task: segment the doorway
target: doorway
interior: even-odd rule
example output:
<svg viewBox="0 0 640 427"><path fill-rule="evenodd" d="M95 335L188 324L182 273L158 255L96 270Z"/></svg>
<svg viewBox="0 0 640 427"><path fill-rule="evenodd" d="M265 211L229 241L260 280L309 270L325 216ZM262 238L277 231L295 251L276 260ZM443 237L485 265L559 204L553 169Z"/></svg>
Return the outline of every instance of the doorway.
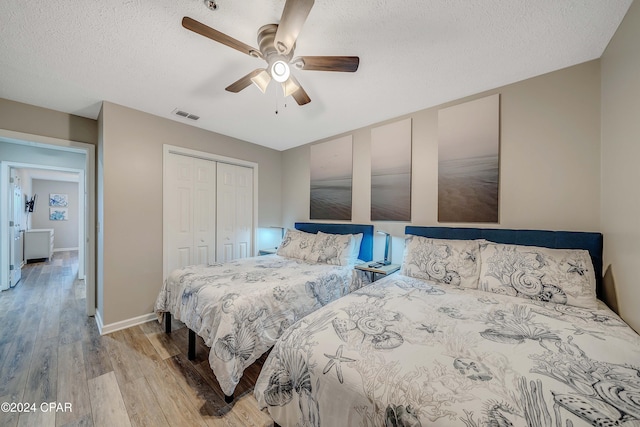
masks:
<svg viewBox="0 0 640 427"><path fill-rule="evenodd" d="M10 267L10 240L8 230L11 203L10 184L10 168L19 169L27 168L54 173L73 173L78 175L78 205L72 213L78 217L78 247L79 267L78 278L86 280L86 315L95 316L96 305L95 248L95 145L15 132L0 129L0 222L3 228L0 240L0 289L7 289ZM48 194L42 194L40 199L35 202L48 205Z"/></svg>

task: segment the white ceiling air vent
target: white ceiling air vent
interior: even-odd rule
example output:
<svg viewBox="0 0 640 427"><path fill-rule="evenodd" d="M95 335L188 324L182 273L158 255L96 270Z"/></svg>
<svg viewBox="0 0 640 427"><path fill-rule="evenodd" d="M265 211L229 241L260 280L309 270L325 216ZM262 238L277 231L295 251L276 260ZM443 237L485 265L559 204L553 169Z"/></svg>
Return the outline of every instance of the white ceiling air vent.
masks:
<svg viewBox="0 0 640 427"><path fill-rule="evenodd" d="M172 112L172 114L174 114L178 116L196 121L201 117L176 108Z"/></svg>

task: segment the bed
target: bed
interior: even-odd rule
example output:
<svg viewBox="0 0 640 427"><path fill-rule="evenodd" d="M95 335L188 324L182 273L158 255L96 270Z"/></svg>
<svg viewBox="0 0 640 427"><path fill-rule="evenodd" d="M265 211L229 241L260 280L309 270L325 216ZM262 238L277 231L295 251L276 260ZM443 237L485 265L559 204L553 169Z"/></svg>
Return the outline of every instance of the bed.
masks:
<svg viewBox="0 0 640 427"><path fill-rule="evenodd" d="M260 407L266 408L276 423L282 426L518 426L640 426L640 337L595 296L596 280L602 270L602 235L598 233L558 232L528 230L448 229L444 227L407 227L406 246L401 273L388 276L323 307L290 327L272 349L253 390Z"/></svg>
<svg viewBox="0 0 640 427"><path fill-rule="evenodd" d="M220 264L188 266L171 272L165 281L156 301L155 308L159 321L165 320L165 330L170 333L172 316L184 323L189 330L189 358L194 359L196 334L202 337L209 348L209 363L228 402L233 401L233 393L245 369L269 349L289 325L322 306L359 288L368 283L367 277L353 268L357 262L372 260L373 226L352 224L296 223L294 230L288 230L276 254L240 259Z"/></svg>

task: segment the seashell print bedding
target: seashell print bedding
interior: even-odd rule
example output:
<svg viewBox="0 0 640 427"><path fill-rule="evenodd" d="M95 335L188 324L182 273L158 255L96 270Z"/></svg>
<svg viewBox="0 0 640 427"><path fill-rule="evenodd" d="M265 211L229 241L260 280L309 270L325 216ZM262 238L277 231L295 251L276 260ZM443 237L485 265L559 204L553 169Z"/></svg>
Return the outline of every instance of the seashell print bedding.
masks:
<svg viewBox="0 0 640 427"><path fill-rule="evenodd" d="M245 369L270 348L289 325L322 306L355 290L368 283L366 275L355 271L352 266L341 266L322 264L313 264L297 259L270 255L240 259L222 264L191 266L173 271L163 285L155 305L155 311L161 321L164 312L169 312L204 339L206 345L210 347L209 362L224 393L231 397Z"/></svg>
<svg viewBox="0 0 640 427"><path fill-rule="evenodd" d="M264 365L254 390L254 396L280 426L455 426L468 427L491 426L640 426L640 337L617 316L602 304L592 309L454 287L396 274L377 281L323 307L291 326L276 344Z"/></svg>

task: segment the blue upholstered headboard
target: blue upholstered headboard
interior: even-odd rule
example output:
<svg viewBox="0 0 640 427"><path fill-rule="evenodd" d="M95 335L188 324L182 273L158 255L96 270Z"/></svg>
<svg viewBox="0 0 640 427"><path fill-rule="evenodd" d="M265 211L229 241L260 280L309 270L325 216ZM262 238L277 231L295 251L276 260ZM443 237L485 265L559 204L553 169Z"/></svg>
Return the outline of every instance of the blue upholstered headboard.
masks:
<svg viewBox="0 0 640 427"><path fill-rule="evenodd" d="M332 234L355 234L362 233L363 237L360 248L359 259L363 261L371 261L373 258L373 238L374 226L372 225L325 223L309 223L297 222L294 227L298 230L311 233L316 233L319 231Z"/></svg>
<svg viewBox="0 0 640 427"><path fill-rule="evenodd" d="M407 226L404 233L432 238L465 240L482 239L497 243L513 244L561 249L584 249L589 251L595 271L598 293L601 289L603 273L603 234L595 232L582 232L560 231L500 229L480 228L462 228Z"/></svg>

